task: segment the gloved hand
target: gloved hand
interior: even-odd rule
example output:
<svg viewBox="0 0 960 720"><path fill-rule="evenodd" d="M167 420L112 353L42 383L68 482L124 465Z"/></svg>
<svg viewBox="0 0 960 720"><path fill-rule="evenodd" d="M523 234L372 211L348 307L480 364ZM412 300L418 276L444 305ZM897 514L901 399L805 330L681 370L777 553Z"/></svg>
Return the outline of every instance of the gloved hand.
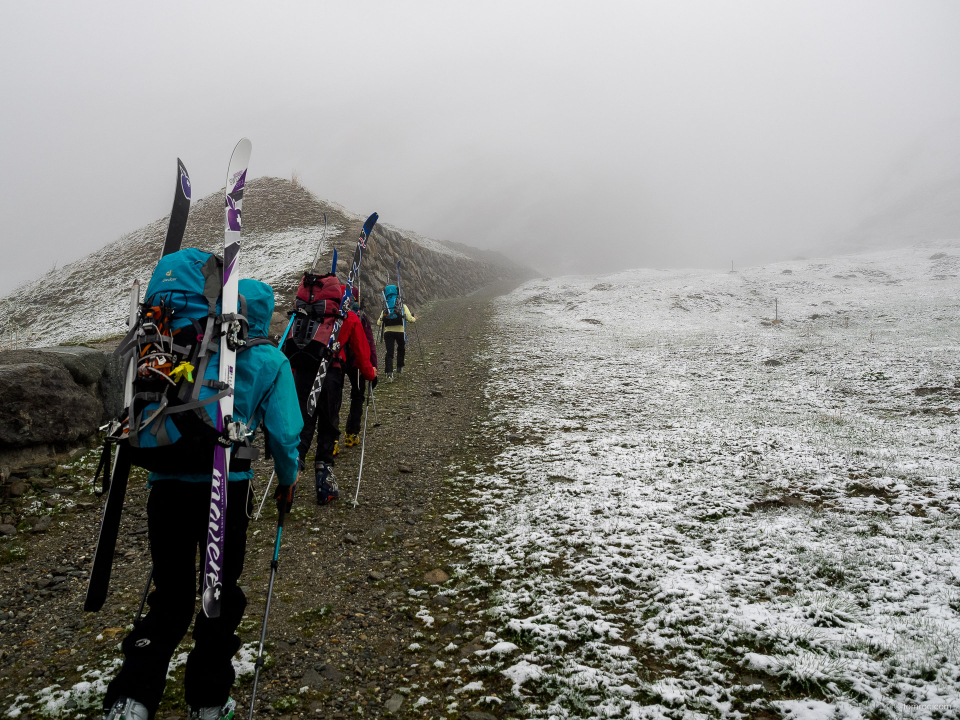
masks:
<svg viewBox="0 0 960 720"><path fill-rule="evenodd" d="M376 388L378 384L378 379L379 378L375 377L374 378L370 383L371 389L376 389Z"/></svg>
<svg viewBox="0 0 960 720"><path fill-rule="evenodd" d="M278 512L287 513L291 511L296 489L297 483L290 485L279 485L275 493L274 498L277 502L277 506Z"/></svg>

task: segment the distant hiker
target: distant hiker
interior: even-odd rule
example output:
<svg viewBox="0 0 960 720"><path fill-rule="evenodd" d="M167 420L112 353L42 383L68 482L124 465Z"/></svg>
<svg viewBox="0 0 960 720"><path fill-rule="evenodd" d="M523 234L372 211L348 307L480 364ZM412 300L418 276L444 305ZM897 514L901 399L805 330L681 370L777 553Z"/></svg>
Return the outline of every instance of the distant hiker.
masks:
<svg viewBox="0 0 960 720"><path fill-rule="evenodd" d="M360 370L352 350L348 345L346 349L346 373L351 382L350 408L346 423L344 443L345 447L357 446L360 442L359 436L366 390L366 383L361 377ZM377 368L378 364L377 352L372 327L359 299L358 289L354 288L353 292L355 297L351 308L360 320L370 350L370 363L372 367ZM376 378L372 385L376 388Z"/></svg>
<svg viewBox="0 0 960 720"><path fill-rule="evenodd" d="M334 273L319 276L308 273L302 279L295 301L295 320L288 339L282 349L289 359L293 371L303 424L298 451L302 469L316 431L317 445L314 468L317 502L322 505L337 499L339 491L333 471L334 457L338 450L339 416L343 393L345 356L344 348L350 348L363 379L373 381L376 377L376 369L370 362L370 348L360 320L353 311L347 311L339 335L340 349L327 371L313 417L308 413L308 400L337 317L344 289Z"/></svg>
<svg viewBox="0 0 960 720"><path fill-rule="evenodd" d="M417 319L399 297L399 292L396 285L387 285L383 292L383 309L376 325L383 327L386 350L385 367L388 380L392 381L394 377L393 370L394 346L397 345L397 365L396 376L400 375L404 366L406 341L404 321L415 323Z"/></svg>
<svg viewBox="0 0 960 720"><path fill-rule="evenodd" d="M197 551L206 548L211 494L212 440L205 436L205 426L183 411L140 429L139 449L144 447L148 433L179 436L172 461L187 462L192 448L209 457L211 468L201 473L195 463L181 472L150 472L150 493L147 505L147 519L155 589L149 596L150 611L122 642L124 662L117 676L109 683L104 701L108 720L147 720L155 715L164 692L170 660L189 627L195 611L198 584ZM236 676L231 660L242 644L236 633L248 603L238 583L244 564L248 519L252 510L250 461L232 453L227 485L228 508L224 544L220 615L209 619L202 610L196 616L193 634L195 645L187 657L184 685L189 717L216 720L232 717L236 704L229 696ZM236 360L234 419L243 422L251 432L262 425L279 481L277 501L291 504L298 475L297 444L302 425L298 412L295 388L287 359L266 339L275 304L272 287L255 280L240 280L239 292L246 307L247 339ZM169 275L162 260L147 291L150 299L152 289ZM181 316L189 311L189 298L182 293L171 295ZM184 258L194 258L196 266L210 254L184 249ZM199 399L215 398L218 388L204 383ZM190 341L191 324L178 329L177 343ZM206 363L215 379L218 368L218 350ZM179 375L198 373L197 381L212 377L191 366ZM191 270L182 263L173 279L181 281ZM217 403L212 402L202 411L216 413ZM177 254L168 255L171 263L178 261ZM193 343L202 342L195 333Z"/></svg>

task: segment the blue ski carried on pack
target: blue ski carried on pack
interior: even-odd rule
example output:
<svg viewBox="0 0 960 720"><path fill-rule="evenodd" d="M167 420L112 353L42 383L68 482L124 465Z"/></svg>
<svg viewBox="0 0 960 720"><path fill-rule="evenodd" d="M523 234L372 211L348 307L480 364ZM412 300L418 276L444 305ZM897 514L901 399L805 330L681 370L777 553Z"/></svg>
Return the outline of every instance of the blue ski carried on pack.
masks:
<svg viewBox="0 0 960 720"><path fill-rule="evenodd" d="M378 214L375 212L369 216L362 227L355 251L354 257L339 307L339 312L336 318L316 377L308 397L308 414L312 417L315 413L318 400L329 366L340 350L339 337L340 329L352 302L352 289L358 280L363 252L366 248L366 244L378 220Z"/></svg>

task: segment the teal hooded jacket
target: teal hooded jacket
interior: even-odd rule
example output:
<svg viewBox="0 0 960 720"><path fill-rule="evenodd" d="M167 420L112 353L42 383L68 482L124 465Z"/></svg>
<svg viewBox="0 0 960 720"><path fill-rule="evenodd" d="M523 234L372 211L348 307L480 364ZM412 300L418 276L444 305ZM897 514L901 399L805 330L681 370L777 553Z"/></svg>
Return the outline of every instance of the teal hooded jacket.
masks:
<svg viewBox="0 0 960 720"><path fill-rule="evenodd" d="M266 430L266 442L272 456L280 485L291 485L296 481L298 468L298 442L303 423L289 362L280 350L268 344L252 346L237 355L234 400L234 417L246 423L249 429L253 430L261 427ZM245 297L250 337L267 337L275 303L273 289L268 285L257 280L243 279L239 281L239 294ZM211 482L211 474L181 474L173 479L193 482ZM228 481L252 480L253 470L242 472L229 472ZM149 483L172 477L168 474L151 473ZM210 368L219 368L219 358L215 354L210 361Z"/></svg>

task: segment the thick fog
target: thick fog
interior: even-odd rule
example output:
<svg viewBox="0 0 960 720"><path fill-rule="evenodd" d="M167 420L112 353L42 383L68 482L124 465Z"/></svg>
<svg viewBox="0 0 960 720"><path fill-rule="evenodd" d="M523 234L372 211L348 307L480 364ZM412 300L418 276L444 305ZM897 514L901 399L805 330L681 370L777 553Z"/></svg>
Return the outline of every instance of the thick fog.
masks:
<svg viewBox="0 0 960 720"><path fill-rule="evenodd" d="M858 227L902 174L920 187L959 175L953 162L912 163L911 158L960 158L960 4L944 0L892 2L553 2L261 2L201 3L4 3L0 9L0 251L0 294L169 212L178 155L191 171L196 199L222 186L231 149L244 134L254 142L250 174L289 177L294 169L315 194L429 236L507 251L546 273L613 270L639 265L726 267L830 249Z"/></svg>

